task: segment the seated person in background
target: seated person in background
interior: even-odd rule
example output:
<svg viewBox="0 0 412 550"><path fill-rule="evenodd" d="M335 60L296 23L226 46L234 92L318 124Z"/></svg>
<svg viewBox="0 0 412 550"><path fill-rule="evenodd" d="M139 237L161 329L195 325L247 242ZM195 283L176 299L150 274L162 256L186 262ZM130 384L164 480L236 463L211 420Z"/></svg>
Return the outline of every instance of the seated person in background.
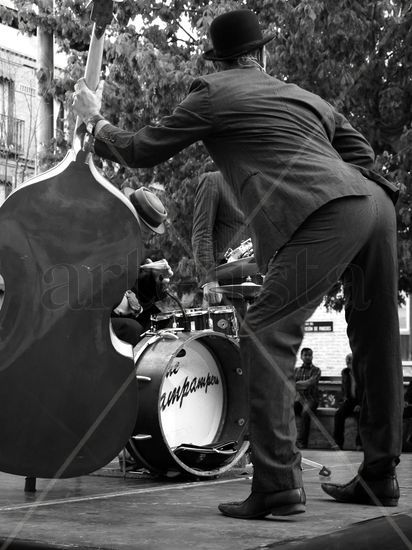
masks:
<svg viewBox="0 0 412 550"><path fill-rule="evenodd" d="M343 399L335 414L334 421L334 432L333 436L336 444L341 450L343 448L345 423L346 418L350 416L355 416L357 421L356 446L357 450L360 450L361 444L359 432L359 419L360 405L357 397L356 386L352 369L352 353L349 353L345 359L347 367L341 371L342 381L342 397Z"/></svg>
<svg viewBox="0 0 412 550"><path fill-rule="evenodd" d="M211 290L219 286L215 270L219 264L224 263L225 253L228 249L236 247L249 236L243 213L238 205L237 199L233 191L226 183L221 173L217 171L214 163L210 162L200 176L195 192L192 232L192 247L199 284L203 291L204 306L220 304L222 300L222 294Z"/></svg>
<svg viewBox="0 0 412 550"><path fill-rule="evenodd" d="M406 390L404 397L404 406L403 419L412 419L412 380L411 380ZM406 425L405 440L407 444L412 444L412 427L410 423Z"/></svg>
<svg viewBox="0 0 412 550"><path fill-rule="evenodd" d="M301 417L300 429L298 431L296 446L300 449L306 448L308 444L311 416L317 409L319 402L319 392L318 385L321 374L321 370L312 363L313 355L312 349L308 348L302 348L301 352L302 366L295 368L296 396L294 405L295 415Z"/></svg>
<svg viewBox="0 0 412 550"><path fill-rule="evenodd" d="M114 309L111 316L111 321L114 332L118 338L129 343L134 346L138 343L142 334L150 328L150 315L160 312L155 303L162 300L166 297L166 286L173 274L168 262L164 259L154 262L147 258L140 267L134 286L126 291L121 302ZM147 188L143 187L136 190L127 187L124 192L132 202L139 216L143 241L147 240L152 233L163 234L165 229L164 224L167 214L162 203L158 197Z"/></svg>
<svg viewBox="0 0 412 550"><path fill-rule="evenodd" d="M412 380L410 380L404 396L404 412L403 417L406 418L412 418Z"/></svg>

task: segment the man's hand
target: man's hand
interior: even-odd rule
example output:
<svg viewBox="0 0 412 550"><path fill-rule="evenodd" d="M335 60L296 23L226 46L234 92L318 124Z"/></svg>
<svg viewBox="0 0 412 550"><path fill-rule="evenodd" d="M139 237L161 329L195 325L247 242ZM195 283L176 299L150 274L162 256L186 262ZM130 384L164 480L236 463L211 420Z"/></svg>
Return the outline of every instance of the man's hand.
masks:
<svg viewBox="0 0 412 550"><path fill-rule="evenodd" d="M138 300L136 296L132 290L127 290L123 296L122 300L114 310L115 313L120 316L130 316L132 315L136 317L143 311L143 309Z"/></svg>
<svg viewBox="0 0 412 550"><path fill-rule="evenodd" d="M84 78L81 78L75 85L75 91L73 95L73 102L72 104L74 113L83 121L86 122L92 116L99 114L101 108L102 96L104 81L101 81L95 93L88 88Z"/></svg>
<svg viewBox="0 0 412 550"><path fill-rule="evenodd" d="M222 299L222 293L218 292L219 287L219 283L216 281L212 281L207 283L203 286L203 297L204 307L207 307L209 305L217 305L221 303Z"/></svg>
<svg viewBox="0 0 412 550"><path fill-rule="evenodd" d="M147 259L145 263L140 266L141 269L153 271L152 272L157 284L158 283L162 283L166 284L170 282L170 277L173 277L173 272L166 259L159 260L154 262L149 259Z"/></svg>

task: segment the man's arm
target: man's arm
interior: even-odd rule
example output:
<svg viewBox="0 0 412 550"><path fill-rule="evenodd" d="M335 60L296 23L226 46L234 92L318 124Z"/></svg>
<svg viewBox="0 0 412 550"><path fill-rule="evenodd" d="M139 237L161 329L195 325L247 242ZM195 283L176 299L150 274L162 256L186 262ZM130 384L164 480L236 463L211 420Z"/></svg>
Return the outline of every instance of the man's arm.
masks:
<svg viewBox="0 0 412 550"><path fill-rule="evenodd" d="M313 370L312 374L309 378L305 380L301 380L296 382L296 388L298 391L302 391L307 389L312 386L315 386L319 381L321 374L321 370L317 367L316 366Z"/></svg>
<svg viewBox="0 0 412 550"><path fill-rule="evenodd" d="M368 169L373 169L374 165L375 155L373 149L363 135L354 128L343 115L333 109L335 121L335 131L332 140L332 145L340 155L345 162Z"/></svg>
<svg viewBox="0 0 412 550"><path fill-rule="evenodd" d="M332 108L335 121L335 130L332 139L332 144L343 160L348 163L357 166L360 172L367 178L375 182L386 190L395 205L399 195L399 191L396 185L385 179L382 175L375 171L375 155L373 149L363 135L352 127L345 117Z"/></svg>
<svg viewBox="0 0 412 550"><path fill-rule="evenodd" d="M95 133L94 151L97 155L124 165L132 167L151 167L167 160L191 144L207 137L212 130L213 124L209 106L209 94L208 87L204 80L198 78L192 85L188 96L178 105L170 116L164 117L158 125L147 125L135 133L122 130L110 124L98 123Z"/></svg>
<svg viewBox="0 0 412 550"><path fill-rule="evenodd" d="M216 266L216 259L214 253L214 243L213 236L219 200L219 190L215 181L206 174L203 174L200 178L195 194L192 233L192 245L197 274L201 285L207 282L206 278L207 272Z"/></svg>

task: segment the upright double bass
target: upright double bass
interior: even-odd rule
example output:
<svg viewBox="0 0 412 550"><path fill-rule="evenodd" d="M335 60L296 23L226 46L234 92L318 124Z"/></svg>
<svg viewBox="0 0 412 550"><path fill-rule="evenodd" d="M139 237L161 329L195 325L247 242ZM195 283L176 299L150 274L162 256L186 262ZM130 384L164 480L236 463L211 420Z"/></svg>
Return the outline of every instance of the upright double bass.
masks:
<svg viewBox="0 0 412 550"><path fill-rule="evenodd" d="M0 272L5 282L5 295L0 314L0 470L17 475L48 478L77 476L96 470L109 462L122 448L132 433L137 414L137 391L132 347L116 338L110 326L110 312L134 281L141 258L141 237L139 220L130 202L98 172L90 154L82 149L84 126L78 124L74 145L64 160L54 168L25 182L10 195L0 209ZM112 19L113 0L95 0L92 12L93 28L85 76L87 86L97 89L100 74L105 29Z"/></svg>

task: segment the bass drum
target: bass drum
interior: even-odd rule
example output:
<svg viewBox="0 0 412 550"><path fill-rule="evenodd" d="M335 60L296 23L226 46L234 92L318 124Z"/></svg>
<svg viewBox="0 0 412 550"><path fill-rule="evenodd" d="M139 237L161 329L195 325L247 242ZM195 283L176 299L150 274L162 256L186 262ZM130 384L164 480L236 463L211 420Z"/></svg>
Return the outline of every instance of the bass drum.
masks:
<svg viewBox="0 0 412 550"><path fill-rule="evenodd" d="M198 477L214 477L232 468L247 451L249 444L246 438L248 407L246 375L240 367L239 345L236 341L220 333L202 331L189 333L164 332L144 337L135 348L136 374L138 381L138 415L135 429L127 448L137 462L151 471L171 477L180 473Z"/></svg>

